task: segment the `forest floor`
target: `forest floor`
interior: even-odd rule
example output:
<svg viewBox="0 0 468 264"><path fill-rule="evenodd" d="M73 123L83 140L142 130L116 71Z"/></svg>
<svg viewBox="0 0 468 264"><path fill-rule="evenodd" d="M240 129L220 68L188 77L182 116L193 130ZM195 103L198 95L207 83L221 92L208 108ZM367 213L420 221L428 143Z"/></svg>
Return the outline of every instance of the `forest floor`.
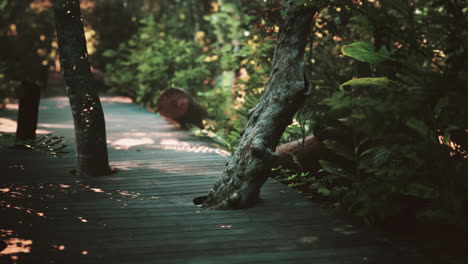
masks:
<svg viewBox="0 0 468 264"><path fill-rule="evenodd" d="M70 174L74 164L73 123L67 97L63 97L63 87L56 83L41 101L38 129L40 133L53 133L64 137L69 152L60 158L54 158L44 153L9 149L0 145L0 214L0 263L241 263L438 263L449 263L446 258L429 256L371 230L354 225L333 215L288 187L272 179L268 180L262 191L262 204L247 210L225 211L203 210L193 204L192 200L207 193L225 166L227 155L224 151L210 147L207 143L168 123L157 115L132 103L128 98L104 96L102 100L106 120L110 165L120 171L115 175L95 178L77 178ZM0 114L0 122L12 124L16 121L17 108L12 104Z"/></svg>

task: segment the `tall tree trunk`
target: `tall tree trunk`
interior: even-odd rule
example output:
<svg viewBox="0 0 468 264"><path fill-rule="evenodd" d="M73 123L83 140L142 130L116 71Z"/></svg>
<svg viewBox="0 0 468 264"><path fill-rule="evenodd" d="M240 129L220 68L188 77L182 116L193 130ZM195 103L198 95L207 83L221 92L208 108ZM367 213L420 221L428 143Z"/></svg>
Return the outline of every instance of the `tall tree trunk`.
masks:
<svg viewBox="0 0 468 264"><path fill-rule="evenodd" d="M294 115L302 104L306 95L311 88L310 83L304 73L304 50L315 11L312 7L296 6L293 1L289 1L284 8L285 18L281 25L277 44L272 64L272 70L267 88L258 105L249 111L249 116L247 124L239 143L239 147L228 163L220 179L209 193L202 206L206 208L219 209L238 209L251 207L258 201L261 187L267 179L270 173L272 165L279 155L274 152L281 136L285 129L292 121Z"/></svg>
<svg viewBox="0 0 468 264"><path fill-rule="evenodd" d="M76 153L76 176L96 176L107 175L111 173L108 161L104 116L101 104L97 93L96 84L91 73L83 27L79 1L75 0L54 0L53 4L59 49L60 61L73 116L75 129Z"/></svg>

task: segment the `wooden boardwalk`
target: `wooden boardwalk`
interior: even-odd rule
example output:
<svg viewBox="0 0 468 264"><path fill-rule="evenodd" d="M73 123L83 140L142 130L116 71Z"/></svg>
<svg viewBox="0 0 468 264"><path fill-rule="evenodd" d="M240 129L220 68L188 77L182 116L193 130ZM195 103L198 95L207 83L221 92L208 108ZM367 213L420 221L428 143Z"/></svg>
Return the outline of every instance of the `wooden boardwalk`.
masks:
<svg viewBox="0 0 468 264"><path fill-rule="evenodd" d="M255 263L439 263L427 261L408 251L403 252L374 233L354 227L330 215L318 206L287 187L273 180L267 182L262 191L263 203L252 209L233 211L214 211L200 209L191 202L193 198L206 194L222 171L227 158L224 154L186 132L178 129L141 107L114 97L103 97L111 166L120 170L118 174L106 177L77 179L68 172L74 167L73 126L68 100L64 97L52 97L41 100L39 129L65 137L70 153L59 159L38 152L11 150L3 146L0 150L0 242L0 263L186 263L194 264ZM16 119L16 110L8 109L0 113L2 123Z"/></svg>

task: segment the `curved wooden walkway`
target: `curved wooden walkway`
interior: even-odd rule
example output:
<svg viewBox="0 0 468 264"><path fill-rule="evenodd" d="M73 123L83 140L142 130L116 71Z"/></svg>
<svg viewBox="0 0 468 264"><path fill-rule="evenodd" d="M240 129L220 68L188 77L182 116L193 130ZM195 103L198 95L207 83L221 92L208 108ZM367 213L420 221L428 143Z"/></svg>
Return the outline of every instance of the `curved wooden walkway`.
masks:
<svg viewBox="0 0 468 264"><path fill-rule="evenodd" d="M77 179L68 172L74 167L72 118L67 99L63 97L54 97L41 100L39 128L65 137L70 153L59 159L38 152L10 150L3 146L0 150L0 242L0 263L186 263L195 264L254 263L431 263L408 251L403 252L374 233L356 228L330 215L318 206L287 187L273 180L268 181L262 191L263 203L253 209L234 211L213 211L200 209L191 202L194 197L205 195L222 171L226 158L223 152L178 129L141 107L112 97L103 97L103 105L106 117L111 165L119 170L118 174L106 177ZM0 111L1 123L16 119L16 109Z"/></svg>

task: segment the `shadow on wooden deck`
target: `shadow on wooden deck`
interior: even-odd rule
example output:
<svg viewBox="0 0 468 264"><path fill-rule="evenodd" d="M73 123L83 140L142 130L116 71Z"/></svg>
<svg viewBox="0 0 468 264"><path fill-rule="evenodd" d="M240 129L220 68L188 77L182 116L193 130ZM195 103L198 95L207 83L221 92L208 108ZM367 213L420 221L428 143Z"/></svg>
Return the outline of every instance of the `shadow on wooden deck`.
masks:
<svg viewBox="0 0 468 264"><path fill-rule="evenodd" d="M414 252L404 251L391 245L374 233L354 227L330 215L316 205L287 187L273 180L268 181L262 191L262 203L253 209L234 211L213 211L200 209L191 202L193 198L207 193L224 167L227 155L164 121L158 116L121 98L103 97L103 103L106 119L111 166L118 168L120 173L106 177L77 179L68 172L74 167L73 138L73 125L67 97L51 97L42 100L38 127L65 137L70 153L59 159L37 152L0 149L0 235L3 242L0 246L0 263L216 263L431 263ZM16 109L0 112L2 119L16 120Z"/></svg>

